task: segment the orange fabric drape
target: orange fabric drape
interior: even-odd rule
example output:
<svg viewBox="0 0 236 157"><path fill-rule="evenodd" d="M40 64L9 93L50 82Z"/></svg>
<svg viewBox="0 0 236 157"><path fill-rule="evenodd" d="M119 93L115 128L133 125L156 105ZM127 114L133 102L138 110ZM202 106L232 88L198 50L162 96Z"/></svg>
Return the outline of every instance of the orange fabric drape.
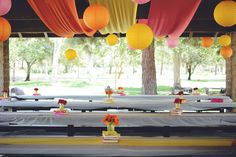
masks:
<svg viewBox="0 0 236 157"><path fill-rule="evenodd" d="M75 1L76 0L28 0L28 2L31 6L35 12L47 27L54 33L59 36L64 37L73 37L75 33L76 34L80 34L84 33L89 36L93 36L96 31L91 29L87 27L82 19L79 19L77 12Z"/></svg>

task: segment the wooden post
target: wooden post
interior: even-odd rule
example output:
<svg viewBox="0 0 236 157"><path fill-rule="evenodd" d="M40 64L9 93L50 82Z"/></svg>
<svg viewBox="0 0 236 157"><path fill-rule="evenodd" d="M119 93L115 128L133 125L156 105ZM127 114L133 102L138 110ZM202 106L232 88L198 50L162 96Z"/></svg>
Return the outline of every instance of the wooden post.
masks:
<svg viewBox="0 0 236 157"><path fill-rule="evenodd" d="M8 40L4 42L0 42L0 92L2 96L2 90L7 90L9 91L10 78L9 69L10 71L9 66L9 40Z"/></svg>

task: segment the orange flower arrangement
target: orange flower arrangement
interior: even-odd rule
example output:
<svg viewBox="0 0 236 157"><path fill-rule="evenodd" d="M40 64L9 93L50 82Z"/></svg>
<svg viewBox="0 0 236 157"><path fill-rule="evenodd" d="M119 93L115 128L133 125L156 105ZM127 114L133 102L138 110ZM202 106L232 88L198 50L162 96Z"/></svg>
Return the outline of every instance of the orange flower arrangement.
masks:
<svg viewBox="0 0 236 157"><path fill-rule="evenodd" d="M116 125L114 126L119 125L119 120L117 115L115 115L107 114L102 120L102 122L106 125Z"/></svg>

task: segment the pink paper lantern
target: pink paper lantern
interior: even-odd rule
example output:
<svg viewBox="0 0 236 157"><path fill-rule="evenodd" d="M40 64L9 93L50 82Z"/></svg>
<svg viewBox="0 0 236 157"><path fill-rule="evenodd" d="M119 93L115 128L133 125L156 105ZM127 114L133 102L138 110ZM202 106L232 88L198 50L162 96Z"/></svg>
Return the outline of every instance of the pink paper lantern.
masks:
<svg viewBox="0 0 236 157"><path fill-rule="evenodd" d="M169 38L168 37L167 42L168 47L173 48L175 48L177 46L178 42L178 38L176 39Z"/></svg>
<svg viewBox="0 0 236 157"><path fill-rule="evenodd" d="M140 4L144 4L149 2L151 0L133 0L135 3Z"/></svg>
<svg viewBox="0 0 236 157"><path fill-rule="evenodd" d="M7 14L11 8L12 4L11 0L0 0L0 16Z"/></svg>

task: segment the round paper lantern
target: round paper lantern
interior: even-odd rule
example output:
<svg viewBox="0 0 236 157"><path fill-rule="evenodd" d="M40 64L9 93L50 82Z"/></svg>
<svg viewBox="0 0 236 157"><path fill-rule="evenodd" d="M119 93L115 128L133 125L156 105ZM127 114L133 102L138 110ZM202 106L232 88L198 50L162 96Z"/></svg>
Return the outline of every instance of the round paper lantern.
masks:
<svg viewBox="0 0 236 157"><path fill-rule="evenodd" d="M151 0L133 0L135 3L140 4L144 4L150 1Z"/></svg>
<svg viewBox="0 0 236 157"><path fill-rule="evenodd" d="M220 53L223 57L223 58L227 59L227 58L231 57L231 56L233 52L231 48L232 47L227 46L226 47L222 47L220 51Z"/></svg>
<svg viewBox="0 0 236 157"><path fill-rule="evenodd" d="M118 42L118 38L115 34L111 34L107 36L106 39L107 44L111 46L116 45Z"/></svg>
<svg viewBox="0 0 236 157"><path fill-rule="evenodd" d="M0 0L0 16L7 14L11 8L12 4L11 0Z"/></svg>
<svg viewBox="0 0 236 157"><path fill-rule="evenodd" d="M231 37L228 35L224 35L220 36L220 37L218 41L221 46L229 46L231 43Z"/></svg>
<svg viewBox="0 0 236 157"><path fill-rule="evenodd" d="M77 56L77 54L75 50L73 49L69 49L65 51L65 56L67 59L68 60L74 60Z"/></svg>
<svg viewBox="0 0 236 157"><path fill-rule="evenodd" d="M168 47L173 48L175 48L178 44L178 39L176 39L168 38L167 41Z"/></svg>
<svg viewBox="0 0 236 157"><path fill-rule="evenodd" d="M11 33L11 25L10 24L5 18L1 17L0 18L0 40L1 42L6 40L10 37Z"/></svg>
<svg viewBox="0 0 236 157"><path fill-rule="evenodd" d="M222 1L218 4L217 5L214 10L214 18L216 22L220 25L224 27L229 27L234 25L235 23L236 25L236 2L230 0L228 1Z"/></svg>
<svg viewBox="0 0 236 157"><path fill-rule="evenodd" d="M83 19L86 25L90 28L94 30L98 30L103 28L107 26L108 23L110 18L108 9L105 7L101 5L97 4L92 4L94 5L89 6L85 11L83 15Z"/></svg>
<svg viewBox="0 0 236 157"><path fill-rule="evenodd" d="M145 24L138 23L133 25L128 29L128 30L126 34L126 39L128 43L128 45L135 49L139 49L142 50L146 48L152 43L153 37L153 33L149 26L148 26Z"/></svg>
<svg viewBox="0 0 236 157"><path fill-rule="evenodd" d="M210 37L202 37L202 46L206 48L207 48L211 47L214 42L214 40Z"/></svg>

